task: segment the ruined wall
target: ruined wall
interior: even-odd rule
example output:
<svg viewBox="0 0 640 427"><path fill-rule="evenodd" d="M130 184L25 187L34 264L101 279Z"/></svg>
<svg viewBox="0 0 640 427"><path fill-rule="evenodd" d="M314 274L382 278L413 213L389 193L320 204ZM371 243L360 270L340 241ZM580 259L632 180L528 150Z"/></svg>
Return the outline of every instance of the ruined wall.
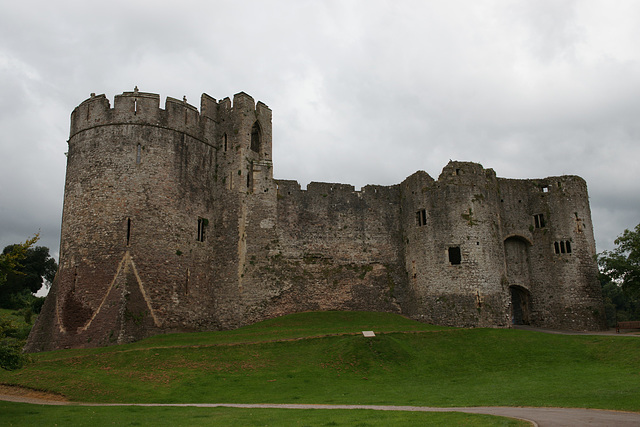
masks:
<svg viewBox="0 0 640 427"><path fill-rule="evenodd" d="M158 95L135 91L115 96L113 109L104 95L93 95L72 112L58 274L25 349L29 351L98 346L134 341L153 334L176 331L229 329L287 313L311 310L368 310L398 312L422 321L452 326L507 327L514 323L553 328L594 329L604 328L604 314L594 258L595 249L586 184L580 177L568 176L531 180L497 179L494 171L470 162L449 162L436 181L424 172L417 172L397 186L367 186L358 191L346 184L312 183L304 191L296 181L273 180L271 109L243 93L218 101L203 93L200 111L183 100L168 98L163 109Z"/></svg>
<svg viewBox="0 0 640 427"><path fill-rule="evenodd" d="M517 180L499 179L501 195L500 214L503 219L504 236L514 245L514 239L521 242L522 259L520 268L526 274L512 274L508 276L509 285L525 289L530 295L530 322L538 326L571 329L597 329L603 326L604 317L600 287L597 277L596 254L586 183L580 178L573 175L535 180Z"/></svg>
<svg viewBox="0 0 640 427"><path fill-rule="evenodd" d="M505 326L509 325L508 300L503 284L504 266L504 253L500 230L500 220L497 208L497 183L494 171L484 169L478 164L458 162L449 162L436 182L424 172L415 173L402 184L403 196L403 220L406 250L406 265L415 299L411 311L412 316L431 323L460 326Z"/></svg>
<svg viewBox="0 0 640 427"><path fill-rule="evenodd" d="M319 310L374 310L399 312L404 286L404 274L402 270L402 250L399 236L398 187L366 186L359 192L349 185L322 183L312 183L303 191L297 182L278 180L275 210L276 221L268 222L271 232L253 247L249 271L256 279L267 286L265 299L260 311L262 316L270 317L296 311Z"/></svg>
<svg viewBox="0 0 640 427"><path fill-rule="evenodd" d="M423 171L412 175L401 186L406 269L413 298L404 308L408 315L428 322L458 326L508 326L514 323L575 330L596 330L604 327L604 316L595 260L595 248L586 185L581 178L573 176L554 177L538 180L519 180L497 179L493 170L469 162L449 162L436 182Z"/></svg>

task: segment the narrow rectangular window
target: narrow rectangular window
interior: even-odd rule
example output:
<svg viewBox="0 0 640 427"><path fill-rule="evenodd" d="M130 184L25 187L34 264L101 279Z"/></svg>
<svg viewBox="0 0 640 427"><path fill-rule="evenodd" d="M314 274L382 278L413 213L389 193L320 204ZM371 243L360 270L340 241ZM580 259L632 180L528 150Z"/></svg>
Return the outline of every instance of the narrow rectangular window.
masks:
<svg viewBox="0 0 640 427"><path fill-rule="evenodd" d="M126 243L127 247L128 246L130 245L131 229L131 220L129 217L127 220Z"/></svg>
<svg viewBox="0 0 640 427"><path fill-rule="evenodd" d="M448 252L449 257L449 261L451 265L457 265L461 264L461 254L460 247L458 246L456 247L449 247Z"/></svg>
<svg viewBox="0 0 640 427"><path fill-rule="evenodd" d="M534 217L535 228L544 228L545 226L545 222L543 214L535 214Z"/></svg>
<svg viewBox="0 0 640 427"><path fill-rule="evenodd" d="M416 222L417 226L422 226L426 225L426 210L424 209L422 209L416 212Z"/></svg>
<svg viewBox="0 0 640 427"><path fill-rule="evenodd" d="M565 245L566 247L566 253L568 253L568 254L572 252L571 247L570 241L566 241Z"/></svg>
<svg viewBox="0 0 640 427"><path fill-rule="evenodd" d="M560 254L560 249L559 244L558 242L554 242L554 249L556 254Z"/></svg>
<svg viewBox="0 0 640 427"><path fill-rule="evenodd" d="M208 220L204 218L198 218L197 241L204 242L205 240L206 233L206 229L208 224Z"/></svg>
<svg viewBox="0 0 640 427"><path fill-rule="evenodd" d="M560 249L561 253L565 253L566 251L565 247L565 243L564 241L560 241Z"/></svg>

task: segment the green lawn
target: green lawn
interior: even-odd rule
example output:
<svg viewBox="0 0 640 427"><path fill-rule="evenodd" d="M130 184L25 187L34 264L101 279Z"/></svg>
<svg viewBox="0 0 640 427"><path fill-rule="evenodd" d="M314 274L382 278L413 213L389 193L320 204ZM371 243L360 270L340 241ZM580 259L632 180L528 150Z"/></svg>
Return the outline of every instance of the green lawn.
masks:
<svg viewBox="0 0 640 427"><path fill-rule="evenodd" d="M311 403L452 406L540 406L581 407L640 411L640 339L630 337L553 335L520 330L435 328L394 315L379 313L349 313L329 312L292 315L228 332L162 335L133 344L92 350L65 350L34 355L34 362L19 371L0 371L0 383L14 384L61 393L73 401L183 403ZM357 332L372 329L378 335L367 339Z"/></svg>
<svg viewBox="0 0 640 427"><path fill-rule="evenodd" d="M530 425L524 422L495 416L457 413L438 413L396 412L365 410L290 409L197 408L193 407L113 407L47 406L0 402L0 426L87 426L92 427L104 425L133 426L147 425L152 426L333 426L370 426L374 427L405 426L428 426L461 425L475 427L504 426L514 427Z"/></svg>

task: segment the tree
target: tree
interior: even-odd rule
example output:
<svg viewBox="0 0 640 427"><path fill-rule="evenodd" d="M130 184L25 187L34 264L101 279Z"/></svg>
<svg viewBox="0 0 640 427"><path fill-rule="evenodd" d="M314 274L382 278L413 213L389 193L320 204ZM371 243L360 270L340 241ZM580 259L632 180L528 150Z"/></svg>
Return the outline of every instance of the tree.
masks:
<svg viewBox="0 0 640 427"><path fill-rule="evenodd" d="M32 276L42 271L39 277L39 285L36 292L42 284L43 275L48 281L51 276L50 270L55 266L55 260L49 260L48 249L39 247L31 249L39 237L37 233L34 237L27 239L24 243L7 246L0 256L0 304L4 305L16 300L11 292L16 290L16 283L28 286L26 291L31 295L29 290L36 285L37 280ZM0 313L0 369L12 370L21 368L30 358L21 352L31 326L27 323L22 327L17 326L14 320L9 319L5 314ZM45 264L41 269L39 264ZM26 308L31 313L30 306Z"/></svg>
<svg viewBox="0 0 640 427"><path fill-rule="evenodd" d="M6 247L2 254L0 254L0 287L4 286L7 280L7 276L11 273L15 272L17 267L20 265L20 261L26 257L27 250L39 239L39 235L37 233L33 238L27 239L25 243L12 245Z"/></svg>
<svg viewBox="0 0 640 427"><path fill-rule="evenodd" d="M610 280L601 273L600 278L607 322L609 327L614 327L618 321L627 321L640 319L640 298L632 296L627 292L618 284Z"/></svg>
<svg viewBox="0 0 640 427"><path fill-rule="evenodd" d="M640 320L640 224L638 224L633 231L627 229L614 242L616 246L613 251L603 251L598 257L598 262L601 271L600 278L609 326L614 326L617 321Z"/></svg>
<svg viewBox="0 0 640 427"><path fill-rule="evenodd" d="M624 291L636 297L640 296L640 224L638 224L633 231L627 229L614 241L616 248L611 251L603 251L598 258L598 263L601 269L601 272L613 282L620 285Z"/></svg>
<svg viewBox="0 0 640 427"><path fill-rule="evenodd" d="M32 294L38 291L42 286L44 281L49 284L54 278L57 268L56 262L49 254L49 248L40 246L32 247L37 239L37 235L33 239L29 239L23 244L10 245L4 248L2 255L4 264L3 271L3 281L0 287L0 306L4 308L19 308L29 305L33 298Z"/></svg>

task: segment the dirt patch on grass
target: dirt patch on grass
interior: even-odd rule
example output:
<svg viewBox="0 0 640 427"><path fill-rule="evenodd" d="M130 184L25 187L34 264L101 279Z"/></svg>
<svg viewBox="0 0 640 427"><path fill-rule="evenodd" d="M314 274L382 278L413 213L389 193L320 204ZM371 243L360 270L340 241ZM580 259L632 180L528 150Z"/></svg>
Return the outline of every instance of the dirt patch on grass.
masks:
<svg viewBox="0 0 640 427"><path fill-rule="evenodd" d="M0 384L0 395L12 396L18 398L22 398L26 400L38 399L41 400L61 402L68 402L65 396L55 393L28 388L14 385Z"/></svg>

